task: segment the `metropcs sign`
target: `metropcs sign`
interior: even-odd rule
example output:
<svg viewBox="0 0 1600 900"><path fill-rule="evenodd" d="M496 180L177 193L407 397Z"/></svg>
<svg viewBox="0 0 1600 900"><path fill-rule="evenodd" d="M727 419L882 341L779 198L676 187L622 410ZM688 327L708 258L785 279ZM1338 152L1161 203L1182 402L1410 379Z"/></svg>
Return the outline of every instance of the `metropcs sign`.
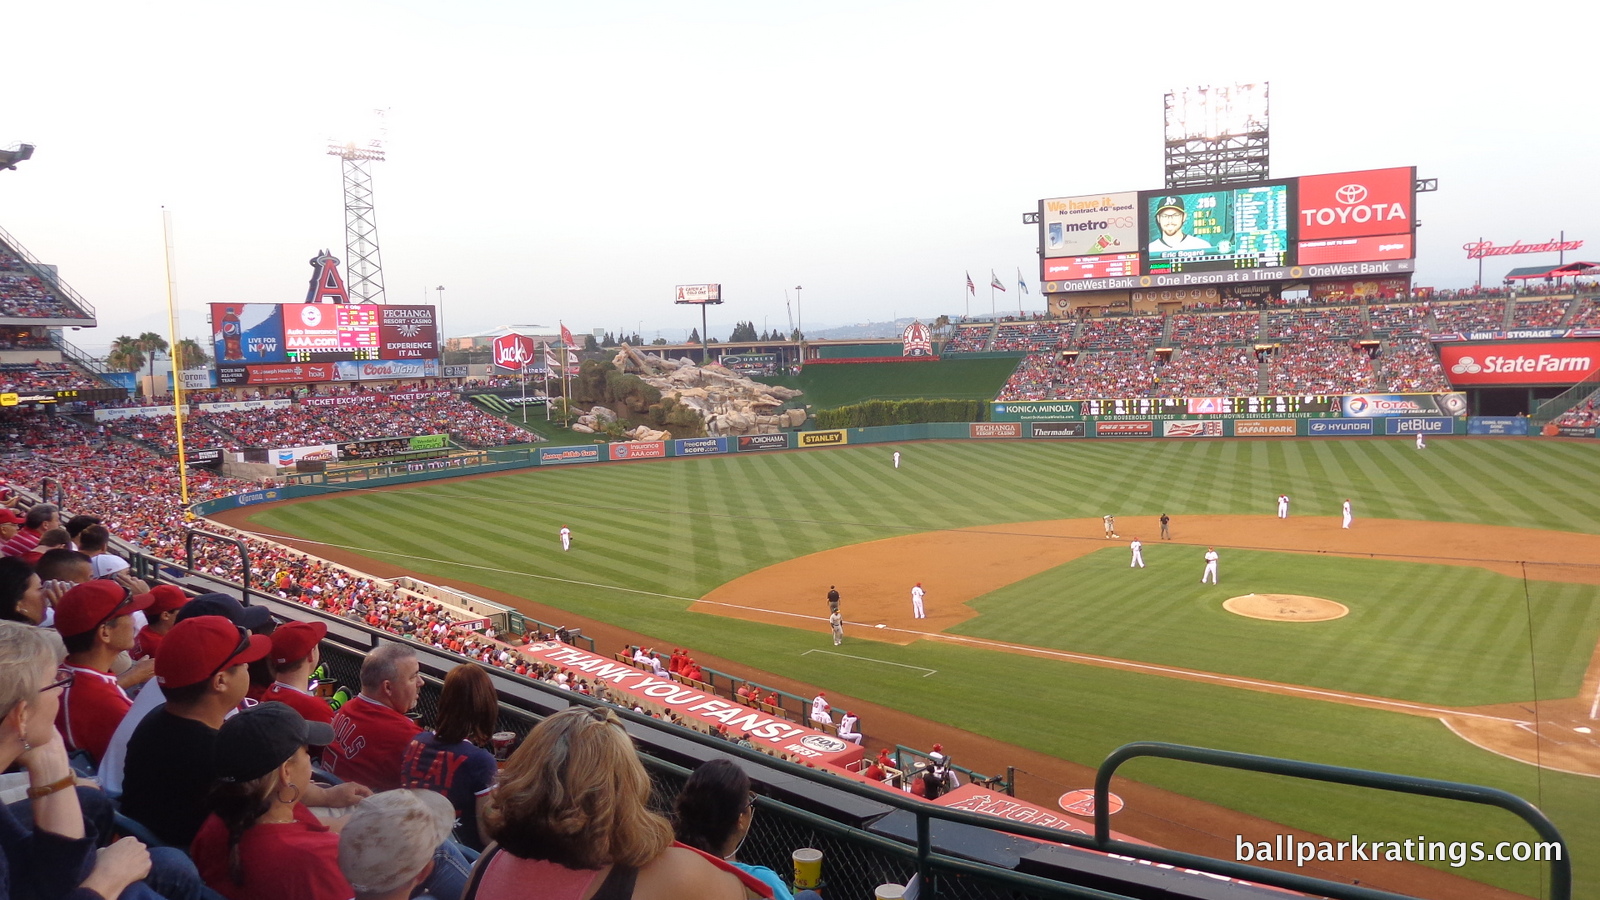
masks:
<svg viewBox="0 0 1600 900"><path fill-rule="evenodd" d="M1515 344L1470 343L1440 346L1440 355L1447 377L1453 385L1539 384L1574 384L1600 371L1600 341L1563 341L1554 342Z"/></svg>

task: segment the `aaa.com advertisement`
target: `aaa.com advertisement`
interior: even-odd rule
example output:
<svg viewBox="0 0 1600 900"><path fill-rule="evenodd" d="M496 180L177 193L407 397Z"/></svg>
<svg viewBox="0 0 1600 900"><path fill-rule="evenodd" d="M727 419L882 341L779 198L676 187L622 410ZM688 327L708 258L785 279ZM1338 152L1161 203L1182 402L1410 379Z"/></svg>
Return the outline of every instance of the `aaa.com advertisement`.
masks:
<svg viewBox="0 0 1600 900"><path fill-rule="evenodd" d="M1479 386L1533 384L1574 384L1594 374L1600 361L1600 340L1503 344L1471 343L1437 345L1446 376L1453 386Z"/></svg>

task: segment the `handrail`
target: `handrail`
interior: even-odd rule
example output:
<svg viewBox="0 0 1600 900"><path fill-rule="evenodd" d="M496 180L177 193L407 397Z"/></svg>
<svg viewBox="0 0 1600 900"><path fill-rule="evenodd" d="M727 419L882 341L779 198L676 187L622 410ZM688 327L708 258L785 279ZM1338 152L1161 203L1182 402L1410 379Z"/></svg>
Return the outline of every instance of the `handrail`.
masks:
<svg viewBox="0 0 1600 900"><path fill-rule="evenodd" d="M186 567L192 572L196 570L193 546L196 537L234 545L239 550L242 576L242 586L247 600L251 590L250 585L251 573L249 552L242 539L200 529L186 527L184 531L185 539L185 553Z"/></svg>
<svg viewBox="0 0 1600 900"><path fill-rule="evenodd" d="M10 234L0 227L0 237L14 254L32 269L34 275L48 282L74 304L89 315L91 319L96 317L95 309L74 290L57 276L47 278L40 262Z"/></svg>
<svg viewBox="0 0 1600 900"><path fill-rule="evenodd" d="M1520 816L1544 840L1558 845L1560 850L1551 861L1551 900L1571 900L1571 863L1565 839L1543 813L1523 799L1505 791L1476 785L1161 742L1134 742L1114 750L1098 767L1094 789L1095 843L1116 852L1128 852L1130 845L1110 839L1109 785L1113 775L1122 762L1141 757L1164 758L1200 764L1493 806ZM1359 900L1396 897L1390 893L1340 886L1340 892L1330 892L1325 881L1273 871L1270 875L1240 863L1155 848L1144 848L1145 855L1167 863L1198 866L1224 874L1310 892L1323 891L1326 896Z"/></svg>

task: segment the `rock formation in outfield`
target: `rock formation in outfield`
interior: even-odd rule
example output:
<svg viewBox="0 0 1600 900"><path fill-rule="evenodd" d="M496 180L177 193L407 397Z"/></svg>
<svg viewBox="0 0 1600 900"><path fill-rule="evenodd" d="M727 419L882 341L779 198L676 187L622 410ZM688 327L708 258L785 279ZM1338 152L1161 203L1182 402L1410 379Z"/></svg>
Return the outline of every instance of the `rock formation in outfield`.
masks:
<svg viewBox="0 0 1600 900"><path fill-rule="evenodd" d="M687 359L666 359L641 352L623 343L612 361L617 369L637 376L660 391L663 398L672 397L681 405L691 408L704 420L707 434L717 436L773 433L802 425L807 417L804 409L781 409L787 401L801 395L802 391L759 383L717 364L699 366Z"/></svg>

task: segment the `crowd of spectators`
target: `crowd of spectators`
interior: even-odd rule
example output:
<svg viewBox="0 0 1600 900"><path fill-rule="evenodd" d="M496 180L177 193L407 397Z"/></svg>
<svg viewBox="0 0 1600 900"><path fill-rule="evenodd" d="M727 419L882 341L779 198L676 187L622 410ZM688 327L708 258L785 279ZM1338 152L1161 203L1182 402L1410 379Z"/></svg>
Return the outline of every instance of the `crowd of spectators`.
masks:
<svg viewBox="0 0 1600 900"><path fill-rule="evenodd" d="M1450 389L1438 354L1432 342L1415 338L1402 339L1396 338L1386 342L1380 362L1380 381L1392 392L1424 392L1445 391Z"/></svg>
<svg viewBox="0 0 1600 900"><path fill-rule="evenodd" d="M0 244L0 316L24 318L73 319L91 319L86 312L60 298L38 277L28 272L26 264L4 244Z"/></svg>
<svg viewBox="0 0 1600 900"><path fill-rule="evenodd" d="M0 389L9 392L28 390L58 390L102 388L108 386L103 382L87 374L69 363L62 362L56 363L36 361L24 364L0 364Z"/></svg>
<svg viewBox="0 0 1600 900"><path fill-rule="evenodd" d="M1074 323L1048 320L1040 322L1000 322L993 343L993 351L1042 351L1054 349L1063 343L1063 338L1070 335Z"/></svg>
<svg viewBox="0 0 1600 900"><path fill-rule="evenodd" d="M1430 303L1429 307L1436 325L1435 333L1482 331L1500 331L1504 329L1506 301L1501 299L1485 299L1476 301L1449 303Z"/></svg>
<svg viewBox="0 0 1600 900"><path fill-rule="evenodd" d="M1054 399L1115 398L1145 396L1153 392L1155 384L1155 367L1147 351L1101 350L1082 351L1070 364L1057 366L1054 372Z"/></svg>
<svg viewBox="0 0 1600 900"><path fill-rule="evenodd" d="M993 330L993 326L988 324L956 326L953 337L947 347L948 352L956 353L965 352L979 352L987 349L990 336Z"/></svg>
<svg viewBox="0 0 1600 900"><path fill-rule="evenodd" d="M1515 301L1512 326L1519 329L1536 328L1552 328L1559 325L1570 305L1571 300L1532 299L1522 298Z"/></svg>
<svg viewBox="0 0 1600 900"><path fill-rule="evenodd" d="M1570 327L1579 328L1593 328L1600 327L1600 300L1594 299L1583 301L1578 311L1568 323Z"/></svg>
<svg viewBox="0 0 1600 900"><path fill-rule="evenodd" d="M1368 353L1347 343L1338 341L1314 341L1302 343L1283 344L1270 361L1270 395L1363 393L1377 390L1377 382L1372 361Z"/></svg>
<svg viewBox="0 0 1600 900"><path fill-rule="evenodd" d="M1428 311L1426 305L1413 303L1403 304L1383 304L1369 307L1368 316L1373 333L1379 336L1391 335L1402 336L1420 335L1424 330Z"/></svg>
<svg viewBox="0 0 1600 900"><path fill-rule="evenodd" d="M1308 341L1358 337L1366 331L1359 306L1332 306L1269 313L1266 327L1268 336L1274 340L1295 341Z"/></svg>
<svg viewBox="0 0 1600 900"><path fill-rule="evenodd" d="M1260 393L1260 368L1255 353L1250 347L1218 347L1192 347L1176 351L1169 362L1155 371L1155 395L1165 397L1216 396L1252 396Z"/></svg>
<svg viewBox="0 0 1600 900"><path fill-rule="evenodd" d="M1075 342L1076 347L1088 350L1123 351L1136 350L1148 350L1154 347L1161 337L1165 317L1158 315L1112 316L1084 320Z"/></svg>
<svg viewBox="0 0 1600 900"><path fill-rule="evenodd" d="M997 395L997 400L1005 401L1056 399L1055 391L1055 353L1036 353L1029 355L1022 360Z"/></svg>
<svg viewBox="0 0 1600 900"><path fill-rule="evenodd" d="M1560 427L1574 427L1578 428L1593 427L1600 424L1600 399L1595 395L1591 395L1583 402L1573 407L1554 420L1554 424Z"/></svg>
<svg viewBox="0 0 1600 900"><path fill-rule="evenodd" d="M1171 334L1171 344L1180 347L1191 347L1250 342L1257 338L1260 327L1260 314L1254 312L1200 314L1180 313L1172 315Z"/></svg>

